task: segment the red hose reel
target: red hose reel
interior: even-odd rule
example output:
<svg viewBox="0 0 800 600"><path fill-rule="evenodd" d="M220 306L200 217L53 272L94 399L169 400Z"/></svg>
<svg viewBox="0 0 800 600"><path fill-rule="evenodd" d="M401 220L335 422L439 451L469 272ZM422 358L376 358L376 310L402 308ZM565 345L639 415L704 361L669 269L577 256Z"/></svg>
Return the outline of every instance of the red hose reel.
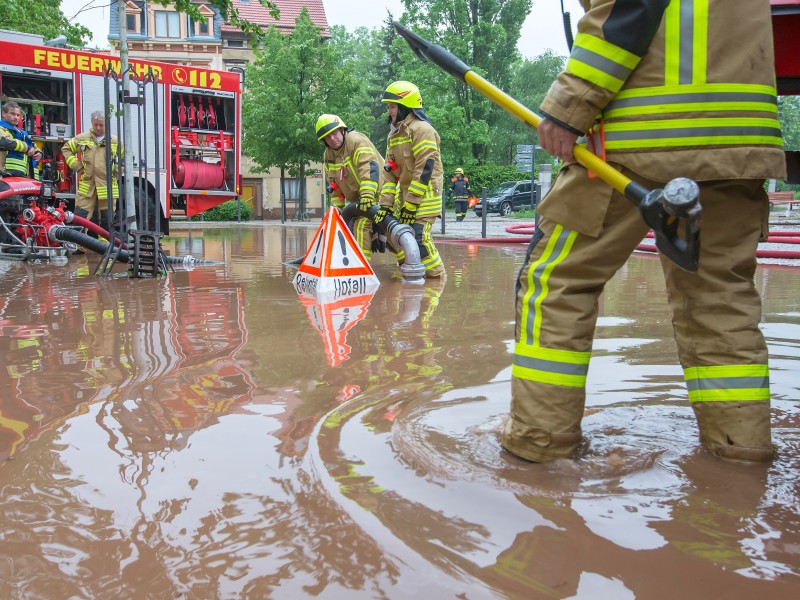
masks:
<svg viewBox="0 0 800 600"><path fill-rule="evenodd" d="M226 177L225 162L225 149L229 145L223 132L216 134L209 134L206 138L207 146L203 146L201 152L209 149L218 151L219 162L209 162L196 158L181 158L181 147L199 149L196 133L190 136L180 134L178 127L173 127L173 140L175 152L173 171L173 177L176 185L182 189L212 190L222 188L225 184Z"/></svg>

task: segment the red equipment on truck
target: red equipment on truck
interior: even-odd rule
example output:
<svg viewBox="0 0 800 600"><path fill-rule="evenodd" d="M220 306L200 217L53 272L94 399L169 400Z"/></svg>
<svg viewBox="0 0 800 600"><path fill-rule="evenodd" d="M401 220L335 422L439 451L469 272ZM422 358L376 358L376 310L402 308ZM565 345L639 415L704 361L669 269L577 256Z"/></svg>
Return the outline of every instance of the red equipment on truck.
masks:
<svg viewBox="0 0 800 600"><path fill-rule="evenodd" d="M159 182L162 231L168 232L168 219L175 214L192 216L238 196L241 158L241 79L238 73L148 61L132 58L130 62L132 78L144 77L151 71L158 87L159 107L146 106L142 124L137 114L132 114L133 143L128 143L129 149L145 148L148 163L156 156L155 145L158 139L159 165L139 164L146 156L134 156L134 189L139 190L139 172L146 173L144 187L155 206L156 178L161 178ZM4 99L18 102L35 127L32 136L48 158L52 159L58 172L69 177L57 182L58 197L70 205L75 196L76 184L74 175L63 168L60 150L65 141L91 127L90 114L103 109L104 85L109 85L104 75L110 70L120 73L119 57L109 55L0 40L0 94ZM111 118L112 133L121 137L116 130L116 118ZM153 123L160 124L158 134L153 131Z"/></svg>

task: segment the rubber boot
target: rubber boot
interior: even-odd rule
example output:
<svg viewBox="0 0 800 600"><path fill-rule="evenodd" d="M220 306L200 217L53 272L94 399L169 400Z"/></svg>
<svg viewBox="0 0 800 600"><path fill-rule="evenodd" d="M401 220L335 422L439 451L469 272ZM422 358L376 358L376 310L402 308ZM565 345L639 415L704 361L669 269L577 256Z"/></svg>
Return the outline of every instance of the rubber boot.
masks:
<svg viewBox="0 0 800 600"><path fill-rule="evenodd" d="M773 459L774 453L771 441L770 420L770 404L766 401L746 401L744 402L696 402L692 404L697 420L701 442L708 451L720 458L748 462L765 462Z"/></svg>

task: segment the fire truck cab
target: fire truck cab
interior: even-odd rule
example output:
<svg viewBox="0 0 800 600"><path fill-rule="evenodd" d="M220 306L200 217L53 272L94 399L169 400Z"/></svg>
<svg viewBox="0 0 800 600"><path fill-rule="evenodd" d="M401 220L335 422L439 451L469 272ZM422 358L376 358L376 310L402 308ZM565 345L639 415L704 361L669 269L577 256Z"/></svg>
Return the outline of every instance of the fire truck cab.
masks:
<svg viewBox="0 0 800 600"><path fill-rule="evenodd" d="M241 131L241 79L238 73L134 59L130 60L131 76L138 84L132 83L130 93L135 103L144 100L143 109L131 110L133 139L127 143L126 152L133 152L135 190L144 189L155 207L157 188L163 231L168 232L168 219L177 215L189 217L236 197L240 193ZM25 127L44 156L61 175L57 183L58 196L72 206L77 188L77 178L64 164L61 148L66 141L91 127L90 116L94 111L103 111L107 85L112 108L111 133L122 139L117 120L118 95L116 82L106 77L107 72L120 73L119 56L10 41L0 30L0 99L19 103L25 116ZM152 85L159 86L154 96ZM156 96L158 107L151 99Z"/></svg>

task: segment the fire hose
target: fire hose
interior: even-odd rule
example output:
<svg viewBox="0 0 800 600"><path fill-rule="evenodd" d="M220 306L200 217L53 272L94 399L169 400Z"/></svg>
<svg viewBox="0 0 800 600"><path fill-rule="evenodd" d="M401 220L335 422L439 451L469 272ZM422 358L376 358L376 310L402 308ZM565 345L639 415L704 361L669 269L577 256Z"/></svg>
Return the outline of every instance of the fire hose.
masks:
<svg viewBox="0 0 800 600"><path fill-rule="evenodd" d="M48 235L50 240L56 242L70 242L78 244L97 253L102 254L106 252L109 244L98 239L93 238L89 235L63 225L55 225L49 229ZM163 256L168 264L180 264L186 266L223 264L218 261L209 261L202 259L197 259L190 255L182 257ZM121 262L126 263L130 260L128 250L120 249L118 257Z"/></svg>

